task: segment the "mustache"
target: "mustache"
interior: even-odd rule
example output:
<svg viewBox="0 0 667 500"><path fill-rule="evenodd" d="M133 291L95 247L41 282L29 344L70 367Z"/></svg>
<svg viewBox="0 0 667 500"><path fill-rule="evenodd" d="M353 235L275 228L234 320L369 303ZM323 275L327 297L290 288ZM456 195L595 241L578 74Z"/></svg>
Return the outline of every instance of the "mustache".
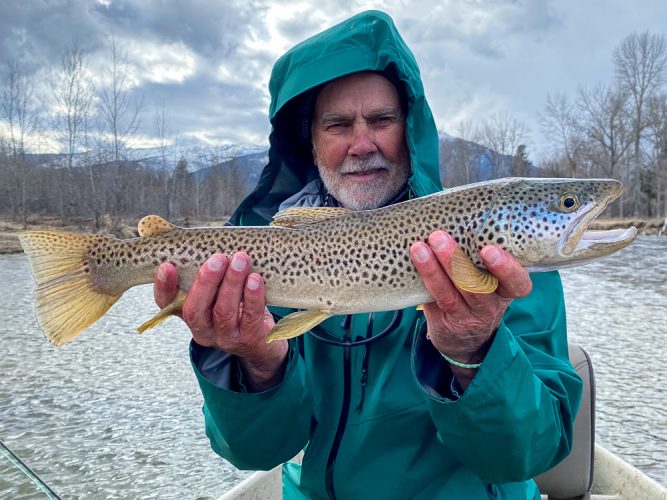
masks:
<svg viewBox="0 0 667 500"><path fill-rule="evenodd" d="M376 170L390 170L391 165L379 152L367 158L359 159L346 158L346 159L342 165L340 171L341 174L356 174L368 172Z"/></svg>

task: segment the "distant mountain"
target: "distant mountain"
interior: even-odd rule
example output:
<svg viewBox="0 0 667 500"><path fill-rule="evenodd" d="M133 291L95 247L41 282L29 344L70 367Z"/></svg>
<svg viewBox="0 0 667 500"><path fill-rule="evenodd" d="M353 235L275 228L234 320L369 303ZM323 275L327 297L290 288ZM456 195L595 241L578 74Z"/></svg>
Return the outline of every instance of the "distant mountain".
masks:
<svg viewBox="0 0 667 500"><path fill-rule="evenodd" d="M241 144L226 145L213 147L192 141L190 143L167 147L164 151L160 148L146 148L129 150L124 165L131 168L173 172L178 162L182 159L186 160L188 171L195 180L202 182L215 173L224 174L233 171L249 190L257 183L262 169L268 161L268 148L264 146ZM501 155L481 145L442 133L439 137L441 179L450 186L463 183L511 175L514 157L510 155ZM46 168L64 168L67 163L67 156L63 154L30 154L29 161L36 166ZM74 158L74 165L78 167L87 166L91 156L77 154ZM529 175L537 175L538 169L528 162L527 167ZM101 166L109 162L100 162L96 165Z"/></svg>
<svg viewBox="0 0 667 500"><path fill-rule="evenodd" d="M246 152L232 158L208 167L204 167L192 172L192 176L199 182L204 182L212 175L217 173L221 174L233 172L241 179L245 181L245 186L249 192L257 184L263 168L268 162L268 149Z"/></svg>
<svg viewBox="0 0 667 500"><path fill-rule="evenodd" d="M514 156L501 154L489 148L473 142L451 136L445 133L440 133L439 138L440 155L439 160L440 175L445 184L450 186L465 183L467 179L471 182L481 181L514 175L516 168ZM529 162L525 162L525 170L522 175L529 176L539 176L539 169Z"/></svg>

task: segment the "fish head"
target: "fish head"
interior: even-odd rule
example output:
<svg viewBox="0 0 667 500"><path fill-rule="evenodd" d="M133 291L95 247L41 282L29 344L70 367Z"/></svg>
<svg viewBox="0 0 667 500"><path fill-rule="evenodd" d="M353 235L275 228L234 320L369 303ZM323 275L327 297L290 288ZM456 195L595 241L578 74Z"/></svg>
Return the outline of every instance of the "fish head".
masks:
<svg viewBox="0 0 667 500"><path fill-rule="evenodd" d="M620 196L623 190L622 182L612 179L559 179L517 178L506 181L495 193L493 209L485 226L491 225L495 228L503 228L502 240L506 249L529 271L544 271L581 264L609 255L629 245L635 239L637 232L634 227L624 229L597 231L588 230L589 224L604 211L608 204Z"/></svg>

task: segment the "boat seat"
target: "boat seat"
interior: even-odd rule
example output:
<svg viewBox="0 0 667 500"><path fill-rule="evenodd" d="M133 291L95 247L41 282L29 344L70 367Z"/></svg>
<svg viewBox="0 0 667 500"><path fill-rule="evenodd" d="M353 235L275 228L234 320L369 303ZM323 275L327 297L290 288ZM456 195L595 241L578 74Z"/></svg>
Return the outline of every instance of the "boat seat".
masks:
<svg viewBox="0 0 667 500"><path fill-rule="evenodd" d="M583 381L583 390L581 406L575 419L572 451L567 458L553 468L536 477L535 480L543 496L546 495L549 500L587 500L591 498L591 491L593 483L595 439L595 385L592 364L589 356L579 345L569 344L569 357L573 366Z"/></svg>

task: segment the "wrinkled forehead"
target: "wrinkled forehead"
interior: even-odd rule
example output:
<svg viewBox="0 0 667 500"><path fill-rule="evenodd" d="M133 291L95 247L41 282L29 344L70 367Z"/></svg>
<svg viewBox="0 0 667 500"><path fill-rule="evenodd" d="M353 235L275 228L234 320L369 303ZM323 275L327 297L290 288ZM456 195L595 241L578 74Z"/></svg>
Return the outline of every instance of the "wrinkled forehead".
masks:
<svg viewBox="0 0 667 500"><path fill-rule="evenodd" d="M392 82L381 74L372 72L359 72L338 78L326 84L317 95L314 108L313 117L316 121L323 113L332 112L341 112L376 107L401 109L401 103L398 91Z"/></svg>

